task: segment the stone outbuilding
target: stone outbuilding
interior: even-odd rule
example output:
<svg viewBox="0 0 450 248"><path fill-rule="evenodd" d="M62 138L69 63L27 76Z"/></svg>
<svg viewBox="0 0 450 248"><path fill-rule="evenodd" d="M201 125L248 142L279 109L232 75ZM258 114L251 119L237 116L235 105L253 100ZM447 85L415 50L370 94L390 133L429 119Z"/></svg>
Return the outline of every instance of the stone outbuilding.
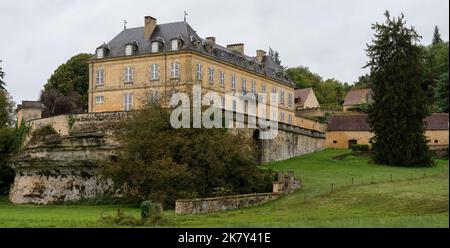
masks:
<svg viewBox="0 0 450 248"><path fill-rule="evenodd" d="M347 94L344 100L343 107L343 112L358 111L363 104L369 104L373 102L372 94L372 90L370 89L356 89L354 90L350 90Z"/></svg>

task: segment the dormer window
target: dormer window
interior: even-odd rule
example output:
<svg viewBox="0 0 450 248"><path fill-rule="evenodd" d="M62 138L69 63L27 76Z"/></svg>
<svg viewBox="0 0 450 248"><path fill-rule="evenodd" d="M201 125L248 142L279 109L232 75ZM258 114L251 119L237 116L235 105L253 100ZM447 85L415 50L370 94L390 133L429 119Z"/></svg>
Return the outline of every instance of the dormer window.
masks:
<svg viewBox="0 0 450 248"><path fill-rule="evenodd" d="M151 48L151 52L153 53L160 52L162 48L162 43L158 41L154 41L156 42L152 42Z"/></svg>
<svg viewBox="0 0 450 248"><path fill-rule="evenodd" d="M173 39L171 42L171 49L172 51L176 51L180 49L181 45L181 41L178 39Z"/></svg>
<svg viewBox="0 0 450 248"><path fill-rule="evenodd" d="M134 55L138 47L138 45L137 41L133 41L128 43L127 43L125 47L125 55L128 56Z"/></svg>
<svg viewBox="0 0 450 248"><path fill-rule="evenodd" d="M133 45L130 44L126 46L125 53L127 56L133 55L134 51L133 52L134 48L133 50Z"/></svg>
<svg viewBox="0 0 450 248"><path fill-rule="evenodd" d="M98 48L96 53L97 55L97 59L101 59L104 58L105 54L105 49L103 48Z"/></svg>

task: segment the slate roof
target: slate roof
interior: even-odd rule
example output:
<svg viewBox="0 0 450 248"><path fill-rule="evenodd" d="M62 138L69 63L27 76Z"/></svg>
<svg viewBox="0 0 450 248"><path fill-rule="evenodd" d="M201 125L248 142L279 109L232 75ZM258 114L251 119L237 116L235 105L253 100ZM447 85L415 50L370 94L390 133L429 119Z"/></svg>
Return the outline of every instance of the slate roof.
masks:
<svg viewBox="0 0 450 248"><path fill-rule="evenodd" d="M343 114L339 115L333 115L330 119L328 125L328 131L370 131L370 126L368 122L368 116L365 114ZM449 130L449 113L434 113L425 119L425 130Z"/></svg>
<svg viewBox="0 0 450 248"><path fill-rule="evenodd" d="M360 89L356 90L350 90L347 94L344 100L343 106L357 105L361 104L364 98L366 101L370 101L372 100L371 93L372 92L371 89Z"/></svg>
<svg viewBox="0 0 450 248"><path fill-rule="evenodd" d="M298 102L299 106L302 107L303 107L305 101L308 96L312 91L312 88L306 88L304 89L296 89L295 92L295 99L301 99Z"/></svg>
<svg viewBox="0 0 450 248"><path fill-rule="evenodd" d="M151 43L154 41L160 41L164 44L162 52L170 52L171 47L170 42L172 39L179 38L182 40L182 46L180 50L186 50L195 51L220 60L237 65L241 67L272 78L282 81L290 86L296 86L286 74L282 73L282 68L277 64L273 60L270 56L266 55L261 64L256 61L256 57L247 56L236 52L219 45L210 43L204 39L199 37L194 29L187 22L172 22L174 23L157 24L149 40L144 39L144 27L128 28L122 31L108 43L98 47L108 47L108 52L104 55L104 59L125 56L125 46L131 42L135 42L137 45L136 55L151 54ZM97 60L94 56L91 60ZM196 47L195 43L199 44Z"/></svg>

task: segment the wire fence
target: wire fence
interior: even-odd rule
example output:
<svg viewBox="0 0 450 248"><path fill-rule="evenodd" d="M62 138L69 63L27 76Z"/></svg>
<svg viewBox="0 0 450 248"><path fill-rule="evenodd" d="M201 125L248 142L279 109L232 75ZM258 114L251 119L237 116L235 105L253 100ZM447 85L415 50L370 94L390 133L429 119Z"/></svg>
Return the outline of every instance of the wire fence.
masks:
<svg viewBox="0 0 450 248"><path fill-rule="evenodd" d="M429 178L433 178L445 176L448 176L449 174L448 168L443 167L441 170L437 171L428 172L425 170L421 172L410 173L409 175L405 174L397 175L395 173L383 174L384 175L377 174L377 176L372 175L368 177L359 176L353 176L349 177L348 183L340 183L334 182L330 182L328 190L323 190L320 192L315 192L313 193L304 191L300 193L303 194L303 201L305 202L310 199L317 197L331 194L339 191L345 189L355 186L364 186L395 182L403 182L415 180L419 180Z"/></svg>

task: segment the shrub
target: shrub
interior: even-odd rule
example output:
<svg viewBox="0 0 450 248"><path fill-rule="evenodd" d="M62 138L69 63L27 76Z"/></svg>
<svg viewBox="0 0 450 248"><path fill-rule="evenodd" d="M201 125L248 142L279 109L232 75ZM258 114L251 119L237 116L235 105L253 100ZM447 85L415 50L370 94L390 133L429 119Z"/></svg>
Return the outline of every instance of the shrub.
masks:
<svg viewBox="0 0 450 248"><path fill-rule="evenodd" d="M369 145L363 144L356 144L352 146L352 151L360 151L362 152L369 151Z"/></svg>
<svg viewBox="0 0 450 248"><path fill-rule="evenodd" d="M189 129L175 129L171 127L169 121L170 111L155 105L130 114L121 124L115 136L122 146L121 150L117 155L117 159L100 163L104 175L112 179L116 188L122 191L123 195L138 202L149 200L162 203L166 207L173 207L177 199L200 197L207 197L219 194L240 194L271 191L271 184L275 175L274 171L258 169L256 165L255 145L252 139L241 132L231 134L228 129L207 129L203 128Z"/></svg>
<svg viewBox="0 0 450 248"><path fill-rule="evenodd" d="M30 141L31 143L42 142L51 144L60 142L60 137L59 135L53 127L52 125L48 124L33 131L32 136Z"/></svg>

